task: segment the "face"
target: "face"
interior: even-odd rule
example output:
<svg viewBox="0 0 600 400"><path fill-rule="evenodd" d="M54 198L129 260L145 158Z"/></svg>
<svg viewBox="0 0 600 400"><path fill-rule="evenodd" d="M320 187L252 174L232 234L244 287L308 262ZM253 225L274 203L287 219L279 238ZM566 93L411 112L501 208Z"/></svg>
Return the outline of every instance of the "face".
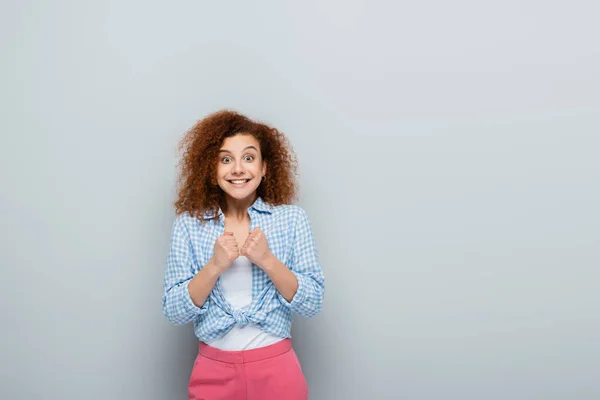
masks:
<svg viewBox="0 0 600 400"><path fill-rule="evenodd" d="M247 199L255 196L255 193L261 182L262 178L266 172L266 164L262 159L259 142L254 136L247 134L240 134L225 139L219 153L217 168L217 180L218 184L228 197L237 200Z"/></svg>

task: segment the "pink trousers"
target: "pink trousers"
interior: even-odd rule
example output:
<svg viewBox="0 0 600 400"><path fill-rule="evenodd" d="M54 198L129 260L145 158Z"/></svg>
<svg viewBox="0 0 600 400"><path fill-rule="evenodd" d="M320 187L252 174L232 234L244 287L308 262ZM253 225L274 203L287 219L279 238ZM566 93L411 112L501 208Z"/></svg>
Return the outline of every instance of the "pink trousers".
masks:
<svg viewBox="0 0 600 400"><path fill-rule="evenodd" d="M198 355L194 363L189 382L188 395L188 400L308 400L308 387L298 359L292 347L291 339L287 338L272 345L255 349L240 351L223 351L200 342Z"/></svg>

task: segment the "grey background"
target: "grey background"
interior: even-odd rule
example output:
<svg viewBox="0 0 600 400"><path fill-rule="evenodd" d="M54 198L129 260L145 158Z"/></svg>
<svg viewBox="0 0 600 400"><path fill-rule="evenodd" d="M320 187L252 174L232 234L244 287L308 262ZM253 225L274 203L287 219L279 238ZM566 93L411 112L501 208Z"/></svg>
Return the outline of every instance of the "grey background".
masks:
<svg viewBox="0 0 600 400"><path fill-rule="evenodd" d="M313 223L327 280L326 303L320 316L294 324L294 341L311 388L311 399L600 399L599 305L600 179L600 58L597 2L512 0L499 2L269 1L258 2L146 1L35 1L1 2L0 132L2 317L0 367L0 399L183 399L196 345L191 326L172 327L161 314L162 279L173 214L178 139L198 118L226 106L280 127L290 138L300 159L301 201Z"/></svg>

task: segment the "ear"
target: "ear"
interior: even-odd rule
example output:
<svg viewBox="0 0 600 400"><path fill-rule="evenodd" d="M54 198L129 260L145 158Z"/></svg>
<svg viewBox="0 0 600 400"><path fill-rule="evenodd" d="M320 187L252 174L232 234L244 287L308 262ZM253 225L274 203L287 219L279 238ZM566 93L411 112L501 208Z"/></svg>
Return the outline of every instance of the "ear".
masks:
<svg viewBox="0 0 600 400"><path fill-rule="evenodd" d="M264 177L266 174L267 166L266 161L263 161L262 174Z"/></svg>

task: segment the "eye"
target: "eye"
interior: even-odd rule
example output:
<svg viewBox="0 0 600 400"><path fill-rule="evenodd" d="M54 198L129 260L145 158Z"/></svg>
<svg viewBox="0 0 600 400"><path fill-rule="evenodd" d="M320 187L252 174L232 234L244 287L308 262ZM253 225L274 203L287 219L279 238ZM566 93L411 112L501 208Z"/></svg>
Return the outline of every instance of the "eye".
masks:
<svg viewBox="0 0 600 400"><path fill-rule="evenodd" d="M249 162L254 160L254 156L250 155L246 155L244 158L246 162L247 161Z"/></svg>
<svg viewBox="0 0 600 400"><path fill-rule="evenodd" d="M224 157L220 160L224 163L229 163L231 160L231 158L227 156L225 157Z"/></svg>

